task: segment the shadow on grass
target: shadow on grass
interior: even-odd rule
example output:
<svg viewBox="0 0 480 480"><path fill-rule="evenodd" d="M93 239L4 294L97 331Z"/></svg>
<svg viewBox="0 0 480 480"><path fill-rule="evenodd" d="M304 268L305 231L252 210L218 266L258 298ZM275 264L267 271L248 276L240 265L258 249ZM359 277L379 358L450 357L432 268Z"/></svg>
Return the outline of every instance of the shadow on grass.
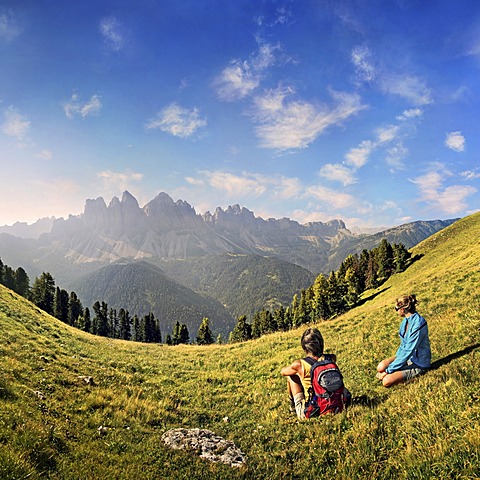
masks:
<svg viewBox="0 0 480 480"><path fill-rule="evenodd" d="M390 289L392 287L385 287L371 295L360 300L356 305L357 306L363 305L365 303L373 299L377 296L386 291Z"/></svg>
<svg viewBox="0 0 480 480"><path fill-rule="evenodd" d="M431 364L430 370L435 370L448 363L454 360L470 353L474 350L480 347L480 343L477 343L457 352L451 354L443 358L437 360Z"/></svg>
<svg viewBox="0 0 480 480"><path fill-rule="evenodd" d="M373 408L377 406L384 401L382 400L384 399L376 398L371 398L366 395L361 395L359 396L355 396L352 398L350 406L353 406L358 405L370 408Z"/></svg>

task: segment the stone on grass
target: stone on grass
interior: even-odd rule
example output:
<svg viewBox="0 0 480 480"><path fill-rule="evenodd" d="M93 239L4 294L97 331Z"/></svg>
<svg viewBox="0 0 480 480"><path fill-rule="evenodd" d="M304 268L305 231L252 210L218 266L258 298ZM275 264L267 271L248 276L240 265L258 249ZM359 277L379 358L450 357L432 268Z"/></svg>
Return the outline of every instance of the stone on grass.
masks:
<svg viewBox="0 0 480 480"><path fill-rule="evenodd" d="M226 440L209 430L196 428L191 429L179 428L165 432L162 436L162 439L167 446L174 449L185 449L190 450L202 458L206 459L213 462L219 462L227 464L233 467L240 467L246 464L246 456L233 442Z"/></svg>

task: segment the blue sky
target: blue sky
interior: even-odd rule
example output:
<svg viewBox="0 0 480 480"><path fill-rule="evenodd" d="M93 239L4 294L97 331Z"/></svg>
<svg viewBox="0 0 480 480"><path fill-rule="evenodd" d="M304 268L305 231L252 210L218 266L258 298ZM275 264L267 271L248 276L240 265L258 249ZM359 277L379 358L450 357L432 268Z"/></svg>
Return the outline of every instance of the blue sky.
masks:
<svg viewBox="0 0 480 480"><path fill-rule="evenodd" d="M476 0L389 0L288 0L276 1L180 0L85 0L74 2L55 0L0 0L0 225L46 217L82 213L86 199L102 196L108 202L128 189L142 206L161 192L190 203L200 213L239 203L264 218L290 217L302 223L342 218L349 228L391 226L414 220L461 217L480 210L480 3Z"/></svg>

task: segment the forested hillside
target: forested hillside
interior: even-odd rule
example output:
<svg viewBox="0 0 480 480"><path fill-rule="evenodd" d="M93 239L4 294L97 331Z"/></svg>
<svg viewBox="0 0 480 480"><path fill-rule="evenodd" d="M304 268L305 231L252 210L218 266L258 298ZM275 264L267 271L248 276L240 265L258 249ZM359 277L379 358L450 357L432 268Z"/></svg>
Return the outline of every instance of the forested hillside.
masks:
<svg viewBox="0 0 480 480"><path fill-rule="evenodd" d="M172 277L198 292L213 297L225 306L234 318L243 315L252 316L256 311L266 308L271 310L290 303L294 294L311 285L315 279L315 275L306 269L274 257L267 257L256 255L222 254L178 262L173 261L160 263L162 269Z"/></svg>
<svg viewBox="0 0 480 480"><path fill-rule="evenodd" d="M120 262L105 266L73 283L72 287L86 306L91 305L98 300L106 302L109 307L117 309L123 308L141 317L151 312L159 319L160 329L165 333L171 333L176 322L185 323L191 335L195 335L204 317L208 317L215 335L221 334L225 338L234 326L234 318L221 303L205 295L201 295L168 277L162 270L148 262Z"/></svg>

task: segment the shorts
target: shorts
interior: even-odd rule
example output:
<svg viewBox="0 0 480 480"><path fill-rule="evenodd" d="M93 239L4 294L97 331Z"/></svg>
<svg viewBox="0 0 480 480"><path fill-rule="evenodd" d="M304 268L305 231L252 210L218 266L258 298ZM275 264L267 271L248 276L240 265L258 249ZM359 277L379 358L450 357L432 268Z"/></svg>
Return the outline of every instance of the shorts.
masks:
<svg viewBox="0 0 480 480"><path fill-rule="evenodd" d="M398 371L402 371L404 381L407 381L412 379L415 377L422 375L427 372L428 369L419 367L411 362L409 362Z"/></svg>

